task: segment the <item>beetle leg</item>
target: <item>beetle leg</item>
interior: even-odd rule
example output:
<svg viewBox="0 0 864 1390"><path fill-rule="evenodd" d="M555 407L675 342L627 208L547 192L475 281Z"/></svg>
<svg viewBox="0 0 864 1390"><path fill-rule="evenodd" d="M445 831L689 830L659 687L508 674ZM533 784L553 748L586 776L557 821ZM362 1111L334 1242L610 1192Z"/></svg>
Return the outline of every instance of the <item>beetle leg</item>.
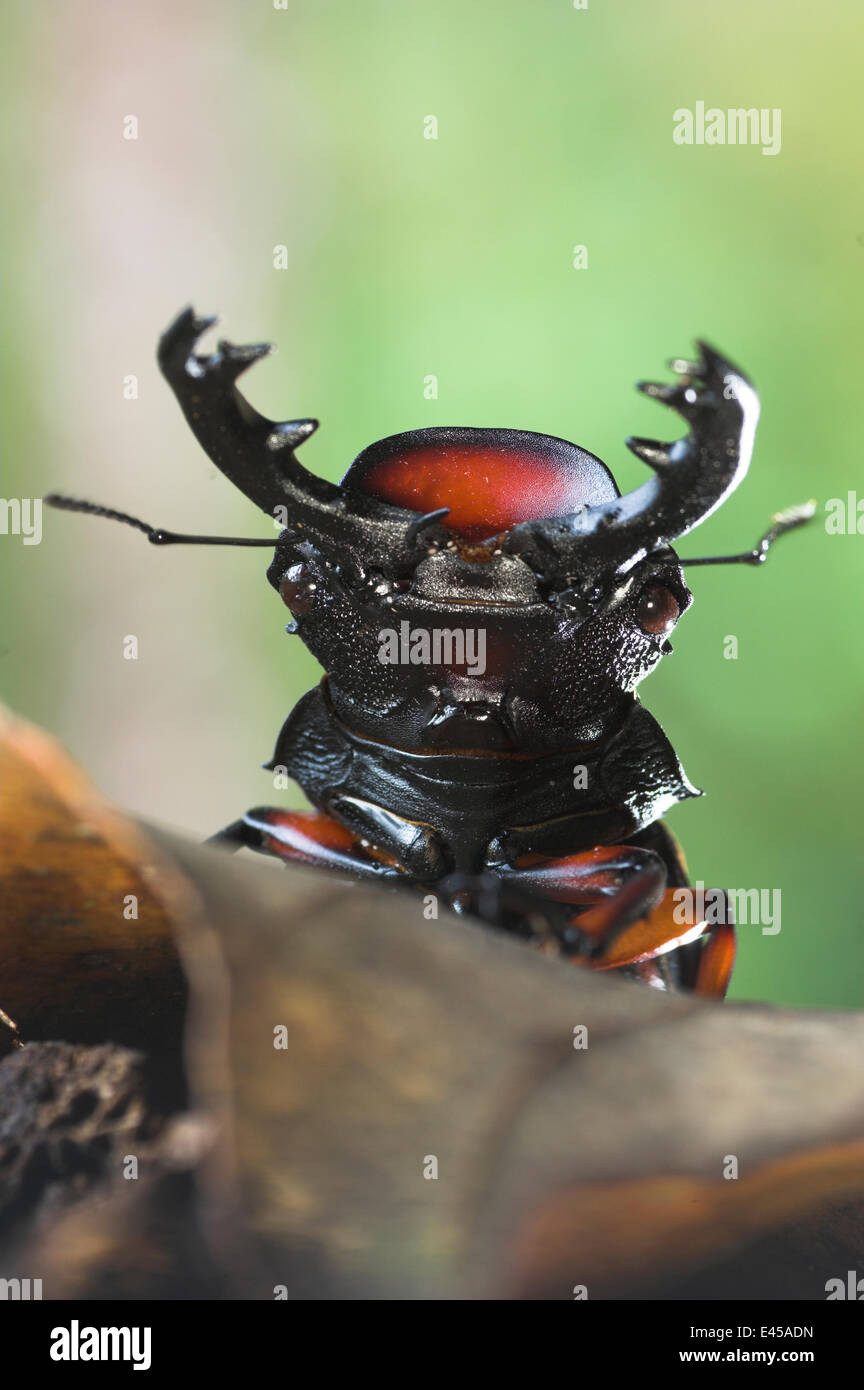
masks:
<svg viewBox="0 0 864 1390"><path fill-rule="evenodd" d="M584 962L593 968L604 970L637 964L660 956L699 939L707 931L707 923L701 918L694 923L682 923L676 915L678 904L676 890L666 890L652 907L647 907L641 884L638 880L624 888L618 896L597 908L591 909L576 919L576 927L589 939Z"/></svg>
<svg viewBox="0 0 864 1390"><path fill-rule="evenodd" d="M333 805L340 818L318 811L291 811L272 808L256 808L209 840L236 850L245 846L281 859L369 880L438 883L455 911L464 911L500 926L507 914L523 920L521 935L550 950L557 939L569 961L596 970L629 969L648 982L665 986L659 962L662 957L689 945L702 950L690 978L693 992L706 998L724 997L734 961L734 929L725 922L712 926L701 918L693 924L679 922L676 889L666 889L667 867L657 852L635 845L606 846L556 859L527 854L513 866L497 862L479 875L437 874L436 844L422 835L424 828L354 798L341 798ZM543 903L581 909L556 929ZM414 862L406 872L406 852L413 848ZM375 835L376 846L365 835Z"/></svg>
<svg viewBox="0 0 864 1390"><path fill-rule="evenodd" d="M271 808L255 808L206 842L236 850L244 846L278 858L327 870L341 871L354 877L378 879L394 876L397 871L392 862L361 843L357 835L329 815L315 811L294 811Z"/></svg>
<svg viewBox="0 0 864 1390"><path fill-rule="evenodd" d="M372 802L349 795L339 795L330 801L328 809L363 845L375 846L374 852L396 864L403 873L416 882L429 883L442 877L451 867L450 860L439 837L431 825L400 816Z"/></svg>
<svg viewBox="0 0 864 1390"><path fill-rule="evenodd" d="M693 991L698 995L708 998L724 998L727 991L735 960L735 932L732 924L723 924L713 928L703 947Z"/></svg>
<svg viewBox="0 0 864 1390"><path fill-rule="evenodd" d="M588 934L591 944L583 963L595 969L603 970L632 966L642 970L666 954L698 942L701 948L691 989L695 994L708 998L723 998L728 987L735 955L735 928L726 921L711 925L701 916L693 923L682 923L679 915L680 901L676 890L666 890L657 904L646 913L636 918L634 910L639 898L639 881L624 888L619 896L575 919L578 929Z"/></svg>
<svg viewBox="0 0 864 1390"><path fill-rule="evenodd" d="M504 881L547 899L584 908L570 919L563 932L565 949L572 962L598 970L631 968L650 983L657 972L657 963L662 956L692 945L700 954L690 977L692 991L704 997L722 998L726 992L734 959L734 930L726 921L712 925L701 916L694 922L681 921L679 894L675 888L666 888L667 868L658 854L633 844L601 847L568 857L498 867Z"/></svg>
<svg viewBox="0 0 864 1390"><path fill-rule="evenodd" d="M239 851L242 847L260 848L257 833L248 828L243 818L230 824L206 839L203 843L227 849L231 852Z"/></svg>
<svg viewBox="0 0 864 1390"><path fill-rule="evenodd" d="M627 881L638 877L647 906L652 895L656 901L666 882L665 867L657 854L647 849L629 845L606 846L560 858L542 859L538 856L524 855L512 865L502 864L495 869L505 882L555 901L584 907L596 905L599 899L615 897Z"/></svg>

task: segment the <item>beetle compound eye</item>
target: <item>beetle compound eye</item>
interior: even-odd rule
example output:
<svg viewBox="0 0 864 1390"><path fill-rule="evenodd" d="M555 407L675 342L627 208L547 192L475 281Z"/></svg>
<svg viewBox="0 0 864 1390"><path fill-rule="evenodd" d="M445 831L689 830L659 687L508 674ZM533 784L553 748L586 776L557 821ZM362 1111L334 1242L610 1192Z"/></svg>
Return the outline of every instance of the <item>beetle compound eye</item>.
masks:
<svg viewBox="0 0 864 1390"><path fill-rule="evenodd" d="M663 635L672 630L680 614L680 606L674 595L662 585L651 585L643 591L639 599L637 609L637 621L644 632L651 635Z"/></svg>
<svg viewBox="0 0 864 1390"><path fill-rule="evenodd" d="M295 564L288 569L279 586L279 592L284 602L292 612L300 616L306 615L313 608L316 585L312 580L308 568L301 564Z"/></svg>

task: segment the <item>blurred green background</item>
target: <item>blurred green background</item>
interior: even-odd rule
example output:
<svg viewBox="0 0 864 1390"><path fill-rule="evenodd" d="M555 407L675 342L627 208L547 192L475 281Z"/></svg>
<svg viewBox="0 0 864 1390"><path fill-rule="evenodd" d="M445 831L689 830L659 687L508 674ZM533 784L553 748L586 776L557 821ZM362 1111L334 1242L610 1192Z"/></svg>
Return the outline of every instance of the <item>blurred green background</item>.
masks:
<svg viewBox="0 0 864 1390"><path fill-rule="evenodd" d="M706 797L671 814L694 876L710 884L783 889L780 934L744 928L732 996L825 1007L862 1004L861 708L864 665L860 582L864 536L826 534L824 501L864 487L860 463L861 287L864 247L860 160L860 7L852 1L733 0L721 7L567 0L289 2L81 0L61 9L17 2L6 16L6 256L4 497L68 490L182 530L265 535L267 524L201 455L154 363L156 336L184 303L224 312L235 340L275 339L281 351L244 379L254 405L277 418L315 414L323 427L303 451L303 463L335 480L362 446L385 434L436 423L512 426L566 436L601 455L626 489L645 477L622 443L627 434L669 437L669 417L631 388L705 335L755 378L764 406L751 475L724 509L681 546L684 555L738 550L755 542L775 508L817 497L819 519L781 544L765 568L690 571L696 602L675 637L676 653L641 690ZM274 795L262 764L293 701L318 678L313 661L281 632L287 615L266 580L260 551L154 550L132 531L46 512L41 546L3 537L5 700L58 734L106 793L133 810L204 835ZM782 150L674 145L672 112L702 100L709 106L782 109ZM138 636L139 660L123 660L123 636ZM588 269L573 269L573 246L587 246ZM725 636L738 637L739 659L723 659ZM138 140L122 138L128 115L138 118ZM126 376L138 377L138 399L123 398ZM438 400L423 395L428 374L439 378ZM424 139L425 117L437 117L438 140ZM287 247L285 269L273 268L276 245Z"/></svg>

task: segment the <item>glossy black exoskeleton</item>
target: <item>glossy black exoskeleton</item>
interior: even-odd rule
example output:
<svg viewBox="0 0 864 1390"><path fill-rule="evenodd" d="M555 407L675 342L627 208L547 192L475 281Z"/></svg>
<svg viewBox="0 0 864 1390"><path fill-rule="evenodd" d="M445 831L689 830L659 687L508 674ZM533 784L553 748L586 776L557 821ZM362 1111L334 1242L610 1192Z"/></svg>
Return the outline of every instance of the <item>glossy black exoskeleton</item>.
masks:
<svg viewBox="0 0 864 1390"><path fill-rule="evenodd" d="M318 426L313 419L276 423L259 415L237 389L237 377L269 348L222 343L212 355L196 354L197 339L213 324L185 310L161 339L158 360L198 441L218 468L266 513L284 524L267 576L293 615L292 625L327 673L287 717L270 764L298 782L316 811L253 810L213 839L358 876L420 888L426 914L439 900L594 968L626 970L656 985L723 994L733 962L734 932L724 918L687 920L674 893L688 882L676 844L660 819L675 803L695 795L668 740L634 692L670 648L669 634L691 602L682 564L761 562L776 536L807 519L812 506L781 513L756 548L741 555L681 562L671 545L719 507L747 473L759 410L757 395L744 374L704 343L698 361L673 361L677 383L640 388L684 417L689 433L671 445L631 438L627 445L653 469L651 479L623 498L602 461L563 439L510 429L432 428L388 437L360 452L339 486L310 474L295 452ZM52 496L48 502L131 522L157 543L274 544L168 533L106 508Z"/></svg>

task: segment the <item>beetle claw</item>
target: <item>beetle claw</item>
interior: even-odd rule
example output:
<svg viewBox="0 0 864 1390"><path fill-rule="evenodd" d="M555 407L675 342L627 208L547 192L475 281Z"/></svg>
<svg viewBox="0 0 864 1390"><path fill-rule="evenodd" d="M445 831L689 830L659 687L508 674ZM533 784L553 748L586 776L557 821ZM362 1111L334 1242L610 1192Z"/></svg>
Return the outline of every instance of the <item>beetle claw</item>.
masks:
<svg viewBox="0 0 864 1390"><path fill-rule="evenodd" d="M194 350L199 339L221 320L219 315L197 316L189 305L169 327L161 337L157 352L158 363L165 377L177 388L187 385L190 379L199 379L205 374L210 358L196 356Z"/></svg>
<svg viewBox="0 0 864 1390"><path fill-rule="evenodd" d="M667 366L676 375L690 379L704 378L706 369L704 362L681 358L673 358L668 360Z"/></svg>
<svg viewBox="0 0 864 1390"><path fill-rule="evenodd" d="M637 384L637 389L648 397L672 408L690 423L710 402L708 390L703 387L696 387L687 380L670 384L666 383L641 382Z"/></svg>
<svg viewBox="0 0 864 1390"><path fill-rule="evenodd" d="M680 386L676 384L660 383L641 381L635 384L637 390L651 398L664 403L672 403L680 391Z"/></svg>
<svg viewBox="0 0 864 1390"><path fill-rule="evenodd" d="M309 418L276 423L266 439L267 448L274 452L284 448L293 449L301 444L318 429L320 422L316 419Z"/></svg>
<svg viewBox="0 0 864 1390"><path fill-rule="evenodd" d="M236 345L225 340L220 340L217 353L208 360L211 369L218 373L223 380L234 381L255 362L271 354L274 349L272 344L262 343L243 345Z"/></svg>
<svg viewBox="0 0 864 1390"><path fill-rule="evenodd" d="M653 440L637 437L630 437L625 441L628 449L652 468L659 469L669 465L671 461L668 445Z"/></svg>

